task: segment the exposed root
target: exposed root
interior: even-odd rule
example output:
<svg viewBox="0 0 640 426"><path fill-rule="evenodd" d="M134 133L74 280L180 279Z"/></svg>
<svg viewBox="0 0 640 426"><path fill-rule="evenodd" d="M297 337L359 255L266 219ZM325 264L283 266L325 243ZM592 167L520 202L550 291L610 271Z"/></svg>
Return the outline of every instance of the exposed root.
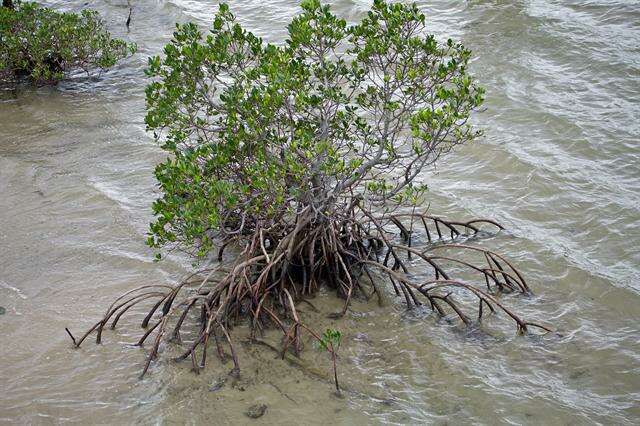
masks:
<svg viewBox="0 0 640 426"><path fill-rule="evenodd" d="M113 317L110 328L114 329L123 315L142 302L154 303L140 325L146 329L137 344L141 346L155 333L141 376L147 372L163 340L172 341L184 347L184 352L175 361L190 359L193 370L197 372L206 365L210 343L215 345L215 355L223 362L231 356L234 374L239 374L240 366L231 335L231 328L240 321L249 320L252 338L262 334L265 327L272 326L280 329L283 335L280 356L284 359L290 351L297 357L302 349L302 335L306 333L320 342L320 336L301 321L296 304L307 303L317 310L306 298L318 291L321 284L333 288L344 301L344 307L336 316L344 315L355 296L369 299L376 294L381 302L381 276L388 279L397 295L403 297L408 308L425 303L439 315L456 314L465 325L473 322L467 310L469 295L477 301L477 322L489 313L501 312L514 321L519 334L535 328L548 332L548 327L522 319L497 299L500 293L532 293L521 273L504 257L490 250L454 242L462 237L478 234L486 224L500 230L502 226L488 219L458 222L424 214L402 214L376 217L356 201L342 214L324 214L307 208L297 213L292 223L268 228L255 224L250 234L242 237L234 236L223 242L218 256L222 260L222 251L232 243L239 246L240 254L232 261L205 268L189 276L177 285L145 285L127 292L114 301L100 320L78 340L67 330L75 346L79 347L91 333L96 332L96 342L100 344L103 329ZM417 277L410 272L414 261L426 263L435 277L428 279ZM183 343L180 332L184 324L196 322L196 336L192 341ZM484 265L443 253L444 249L462 254L474 252L484 258ZM481 284L462 281L453 277L461 268L479 276ZM413 235L426 236L427 246L412 246ZM414 229L413 222L420 222L423 227Z"/></svg>
<svg viewBox="0 0 640 426"><path fill-rule="evenodd" d="M426 214L416 213L406 213L389 215L378 219L379 223L391 222L397 227L400 232L401 237L411 245L411 239L414 223L419 220L429 243L446 240L448 238L453 239L462 235L466 235L470 233L474 235L480 232L480 226L483 224L489 224L501 230L505 229L500 224L490 219L481 218L472 220L467 222L452 221L439 217ZM402 221L403 220L409 219L411 223L408 230ZM371 217L370 221L374 221Z"/></svg>

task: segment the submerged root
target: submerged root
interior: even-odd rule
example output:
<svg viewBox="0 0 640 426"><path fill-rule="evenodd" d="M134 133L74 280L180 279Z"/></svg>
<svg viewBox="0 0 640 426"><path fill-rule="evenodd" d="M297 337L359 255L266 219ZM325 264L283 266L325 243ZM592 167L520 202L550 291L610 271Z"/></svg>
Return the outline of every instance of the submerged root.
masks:
<svg viewBox="0 0 640 426"><path fill-rule="evenodd" d="M215 347L214 355L223 362L230 356L234 366L232 372L238 375L240 366L231 334L234 325L248 320L253 338L261 335L266 327L275 327L283 333L280 355L284 359L291 351L296 357L301 353L303 333L320 342L322 338L302 321L296 308L323 285L333 288L344 301L344 307L333 316L344 316L355 296L369 300L375 295L382 301L381 277L388 279L396 295L404 298L407 308L425 304L442 317L454 312L465 325L473 322L468 308L470 295L478 304L474 317L479 321L489 313L503 313L514 322L519 333L526 333L533 327L548 333L549 327L522 319L497 299L501 293L531 294L530 289L522 275L509 260L491 250L457 242L462 237L478 234L486 225L502 230L502 226L488 219L458 222L424 214L392 215L377 217L356 202L343 214L325 215L307 208L296 215L293 223L267 227L256 224L249 235L241 239L236 236L222 242L218 258L223 259L222 251L231 244L239 245L240 253L234 260L199 270L176 285L145 285L127 292L114 301L100 320L78 339L66 330L77 348L94 332L97 344L101 342L103 329L111 322L110 328L115 328L122 316L141 303L154 303L140 324L145 330L136 345L142 346L153 336L150 350L141 377L157 357L161 341L172 341L184 348L177 361L189 359L195 373L206 366L209 348ZM413 262L424 262L433 273L433 278L426 279L411 273ZM186 323L192 324L197 316L195 337L189 342L183 342L180 331ZM452 276L462 268L477 276L480 284L459 280ZM474 253L483 258L485 263L475 263L444 252ZM426 244L417 247L415 236L426 237Z"/></svg>

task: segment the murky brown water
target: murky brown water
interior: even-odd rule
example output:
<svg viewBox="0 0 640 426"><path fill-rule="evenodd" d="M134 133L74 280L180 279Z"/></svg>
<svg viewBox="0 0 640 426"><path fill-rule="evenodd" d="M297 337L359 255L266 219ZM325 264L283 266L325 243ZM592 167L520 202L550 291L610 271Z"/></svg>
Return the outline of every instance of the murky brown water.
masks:
<svg viewBox="0 0 640 426"><path fill-rule="evenodd" d="M212 362L199 377L188 372L188 366L160 362L142 382L137 379L145 353L128 345L139 332L135 326L105 335L107 344L72 350L63 327L78 331L95 322L112 299L127 289L150 281L172 283L190 269L187 261L174 258L155 265L144 242L154 190L152 167L164 157L144 132L143 69L148 55L158 53L170 37L175 21L195 20L206 28L216 6L204 0L136 1L129 38L139 44L140 54L93 82L77 77L55 88L22 89L16 98L0 101L0 304L7 312L0 316L0 423L205 423L221 424L250 422L243 412L256 401L269 405L266 415L253 423L312 424L328 423L633 424L640 422L640 38L640 4L635 1L422 1L436 34L461 39L477 53L474 70L488 90L487 110L476 119L488 131L485 139L450 156L424 178L431 186L431 212L452 217L493 216L510 230L481 242L510 256L524 272L537 296L526 299L507 297L509 305L529 318L552 323L560 333L542 338L516 336L511 324L496 317L487 324L488 333L471 332L435 318L429 310L406 313L400 303L383 308L357 303L346 319L333 325L345 333L340 366L341 381L355 390L341 400L332 395L332 384L313 378L277 359L265 348L240 346L243 377L237 384L229 381L218 391L209 390L230 368ZM237 0L230 3L241 22L269 40L283 39L285 25L297 10L295 0ZM104 15L114 35L125 35L126 0L89 1ZM355 21L367 8L367 1L339 0L334 7L342 16ZM303 357L320 369L331 371L326 355L309 348ZM79 9L86 1L44 1L58 8ZM308 311L308 322L320 329L332 322ZM327 304L340 303L323 294Z"/></svg>

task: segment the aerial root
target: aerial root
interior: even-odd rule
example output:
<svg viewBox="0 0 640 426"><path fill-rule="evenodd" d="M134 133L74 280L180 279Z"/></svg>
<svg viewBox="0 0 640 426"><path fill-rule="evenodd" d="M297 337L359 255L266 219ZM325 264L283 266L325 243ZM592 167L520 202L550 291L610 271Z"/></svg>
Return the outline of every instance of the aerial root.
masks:
<svg viewBox="0 0 640 426"><path fill-rule="evenodd" d="M443 242L448 239L452 240L463 235L473 235L478 234L481 230L480 226L484 224L488 224L493 226L499 230L504 230L504 227L498 223L490 219L480 218L465 222L447 220L441 217L431 215L424 213L415 213L409 213L393 214L376 218L379 224L385 226L389 223L393 224L398 229L403 240L411 245L411 239L414 232L414 222L419 221L422 225L422 229L429 243L439 242ZM409 229L401 220L410 220ZM369 221L377 221L374 219L369 217Z"/></svg>
<svg viewBox="0 0 640 426"><path fill-rule="evenodd" d="M156 357L162 340L174 342L185 349L174 361L190 360L195 373L206 366L209 348L213 342L216 357L222 362L232 359L232 374L239 375L240 365L231 334L232 327L247 318L254 340L270 325L282 332L280 355L283 359L289 350L298 357L303 348L303 333L320 343L324 339L301 321L297 307L301 302L318 309L305 298L316 293L321 284L332 288L344 301L343 308L332 316L343 316L356 296L368 300L376 294L380 304L383 300L380 277L387 277L397 295L403 297L408 308L425 304L440 316L453 312L464 324L472 324L472 317L465 308L469 294L477 300L477 321L482 320L487 313L502 313L515 322L517 331L522 334L535 327L549 333L550 328L521 318L496 298L503 293L531 294L530 289L522 275L511 262L494 251L455 242L462 236L478 234L484 224L503 229L497 222L486 219L458 222L424 214L403 214L377 217L357 204L344 215L324 216L307 208L297 213L295 222L288 225L266 227L257 225L251 235L231 238L241 252L234 260L196 271L176 285L145 285L126 292L111 304L102 318L78 340L66 329L74 345L78 348L91 333L96 332L96 342L101 343L102 330L111 321L110 328L114 329L124 315L137 306L152 304L140 324L145 330L136 345L142 346L155 333L141 376L145 375ZM413 220L422 223L428 245L421 247L412 246ZM410 273L416 261L424 263L433 274L433 279L418 279ZM481 278L482 286L453 278L461 268ZM192 342L184 342L180 332L186 323L196 328ZM477 264L456 255L475 252L484 259L484 264ZM230 243L223 240L218 258ZM335 361L335 350L331 347L329 351ZM388 227L394 227L398 233L391 232ZM337 374L334 370L337 390Z"/></svg>

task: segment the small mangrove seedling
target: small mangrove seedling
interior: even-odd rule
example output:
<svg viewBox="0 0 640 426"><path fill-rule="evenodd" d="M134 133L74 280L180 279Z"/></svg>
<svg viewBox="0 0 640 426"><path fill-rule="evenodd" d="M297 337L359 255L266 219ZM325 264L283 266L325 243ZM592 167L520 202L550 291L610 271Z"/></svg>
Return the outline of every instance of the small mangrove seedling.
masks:
<svg viewBox="0 0 640 426"><path fill-rule="evenodd" d="M319 346L323 349L329 352L331 356L333 365L334 378L336 389L336 393L340 396L340 390L338 381L337 368L337 351L339 350L341 339L341 332L337 330L328 328L323 334L319 342Z"/></svg>
<svg viewBox="0 0 640 426"><path fill-rule="evenodd" d="M270 44L240 26L226 4L220 5L209 33L203 35L194 23L179 24L162 56L149 58L146 125L168 157L155 170L160 195L151 208L155 216L146 242L159 253L181 251L203 266L176 284L150 283L122 294L84 335L72 339L77 347L93 332L99 344L108 322L113 329L124 314L137 305L149 310L141 323L145 329L137 345L153 340L142 374L147 372L163 341L178 342L182 353L176 360L190 359L194 370L204 367L208 348L214 344L221 363L228 359L223 349L230 350L235 372L239 369L232 328L240 323L249 326L253 336L273 327L283 334L281 353L301 351L303 332L323 341L335 360L341 335L333 330L321 338L306 325L297 308L325 287L344 301L334 318L344 316L355 298L366 301L392 291L410 308L426 304L436 315L458 317L464 326L479 322L492 313L512 319L519 334L548 327L521 318L505 304L531 292L521 272L504 256L476 245L481 236L504 228L491 219L451 220L423 212L428 196L423 177L447 153L478 138L480 132L471 126L471 115L484 101L484 91L469 72L471 52L453 39L442 43L426 32L426 18L415 5L376 0L361 21L350 25L317 0L304 0L301 13L290 22L284 43ZM185 342L179 337L182 328L193 330Z"/></svg>
<svg viewBox="0 0 640 426"><path fill-rule="evenodd" d="M0 84L11 85L21 78L26 78L37 85L55 84L73 70L83 70L89 75L94 71L101 72L113 66L120 60L136 52L136 45L111 37L97 11L84 10L79 13L61 12L34 3L17 0L13 2L5 1L0 9Z"/></svg>

